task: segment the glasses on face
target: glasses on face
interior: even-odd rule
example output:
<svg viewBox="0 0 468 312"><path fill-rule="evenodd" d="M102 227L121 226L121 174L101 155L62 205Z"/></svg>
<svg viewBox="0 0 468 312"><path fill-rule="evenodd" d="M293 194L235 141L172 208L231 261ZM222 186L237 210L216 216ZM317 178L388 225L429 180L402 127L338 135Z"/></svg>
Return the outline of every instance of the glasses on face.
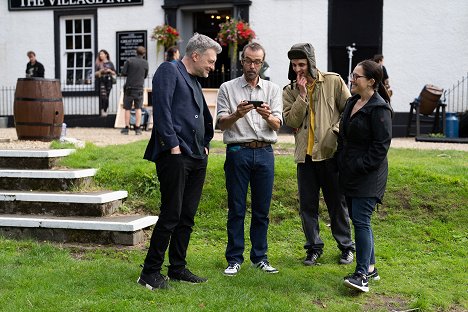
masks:
<svg viewBox="0 0 468 312"><path fill-rule="evenodd" d="M358 78L367 77L365 76L359 75L353 72L353 73L350 74L350 79L353 80L357 80Z"/></svg>
<svg viewBox="0 0 468 312"><path fill-rule="evenodd" d="M253 64L257 67L262 65L263 63L263 61L257 60L254 61L250 59L246 58L243 59L243 64L248 65L246 66L251 66Z"/></svg>

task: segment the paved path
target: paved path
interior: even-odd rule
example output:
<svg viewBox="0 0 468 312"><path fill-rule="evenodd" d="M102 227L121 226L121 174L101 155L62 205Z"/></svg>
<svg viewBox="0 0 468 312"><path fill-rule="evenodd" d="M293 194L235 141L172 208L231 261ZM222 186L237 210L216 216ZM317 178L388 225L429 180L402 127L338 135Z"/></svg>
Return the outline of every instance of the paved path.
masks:
<svg viewBox="0 0 468 312"><path fill-rule="evenodd" d="M99 146L103 146L117 144L121 144L141 140L149 140L151 132L143 132L142 136L137 136L132 132L127 136L120 134L120 129L108 128L67 128L67 138L74 138L86 142L91 142ZM47 149L51 142L27 141L18 141L15 128L0 128L0 149ZM416 142L414 138L393 138L391 147L398 148L431 149L468 151L468 144L450 143ZM294 137L290 134L281 134L277 137L279 142L288 143L294 143ZM222 141L222 132L216 130L214 140Z"/></svg>

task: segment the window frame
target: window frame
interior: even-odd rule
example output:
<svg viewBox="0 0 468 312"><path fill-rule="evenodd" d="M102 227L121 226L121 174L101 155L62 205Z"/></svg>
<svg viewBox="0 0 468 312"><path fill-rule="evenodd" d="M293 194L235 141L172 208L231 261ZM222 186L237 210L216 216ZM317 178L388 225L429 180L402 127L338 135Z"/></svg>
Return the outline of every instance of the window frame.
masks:
<svg viewBox="0 0 468 312"><path fill-rule="evenodd" d="M97 10L68 10L64 11L54 11L54 35L55 57L55 77L61 81L65 81L66 77L66 71L67 59L65 45L65 21L69 18L91 18L91 37L92 67L92 83L88 85L76 85L68 86L65 84L62 85L62 92L63 96L80 96L95 95L97 91L96 79L94 78L95 68L94 69L95 58L97 54L98 29Z"/></svg>

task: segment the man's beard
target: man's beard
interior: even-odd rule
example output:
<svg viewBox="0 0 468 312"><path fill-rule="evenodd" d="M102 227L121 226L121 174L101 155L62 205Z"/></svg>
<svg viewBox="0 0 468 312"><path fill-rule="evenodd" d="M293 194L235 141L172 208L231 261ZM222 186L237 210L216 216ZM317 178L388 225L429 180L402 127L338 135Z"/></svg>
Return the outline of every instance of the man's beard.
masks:
<svg viewBox="0 0 468 312"><path fill-rule="evenodd" d="M258 75L259 74L255 71L246 71L248 72L244 72L246 73L244 74L247 81L252 81L256 79Z"/></svg>

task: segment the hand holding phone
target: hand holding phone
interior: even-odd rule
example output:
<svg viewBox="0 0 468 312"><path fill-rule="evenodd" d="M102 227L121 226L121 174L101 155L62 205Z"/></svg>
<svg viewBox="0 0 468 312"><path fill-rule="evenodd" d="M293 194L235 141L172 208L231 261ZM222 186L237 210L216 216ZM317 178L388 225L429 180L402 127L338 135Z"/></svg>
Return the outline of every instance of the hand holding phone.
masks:
<svg viewBox="0 0 468 312"><path fill-rule="evenodd" d="M255 108L261 107L261 105L265 102L261 101L250 100L246 102L249 104L253 104Z"/></svg>

